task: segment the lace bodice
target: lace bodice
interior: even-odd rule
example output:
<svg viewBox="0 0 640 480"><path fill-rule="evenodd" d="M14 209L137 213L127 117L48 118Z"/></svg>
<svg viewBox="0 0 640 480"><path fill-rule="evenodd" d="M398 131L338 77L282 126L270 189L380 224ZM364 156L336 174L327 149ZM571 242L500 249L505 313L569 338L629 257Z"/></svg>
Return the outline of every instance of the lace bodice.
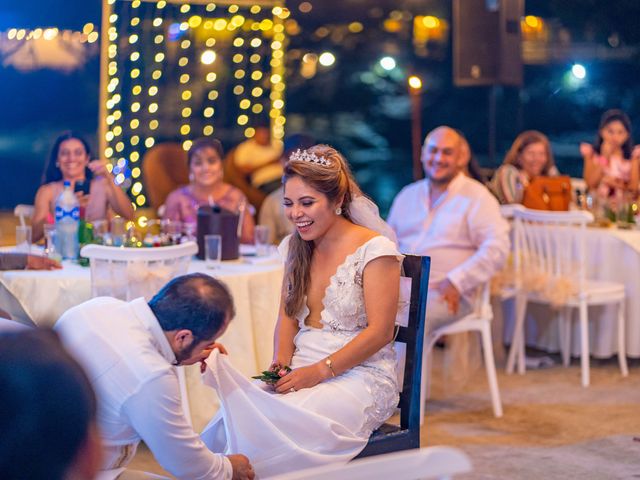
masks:
<svg viewBox="0 0 640 480"><path fill-rule="evenodd" d="M292 362L293 368L313 363L342 348L360 333L367 325L367 317L364 303L363 274L365 267L371 260L383 256L394 256L401 260L403 256L399 253L395 243L383 236L376 236L363 244L345 259L331 278L322 303L324 308L321 314L322 330L305 325L304 321L310 312L305 302L304 308L296 315L300 330L294 341L296 348ZM384 422L393 414L398 402L398 385L395 352L391 343L383 347L363 362L337 377L334 381L344 378L358 378L370 393L374 402L365 409L363 422L359 435L367 439L372 431ZM282 241L279 247L280 254L286 259L290 235Z"/></svg>
<svg viewBox="0 0 640 480"><path fill-rule="evenodd" d="M353 253L346 257L345 261L337 268L336 272L331 278L323 299L323 310L321 314L321 321L326 329L330 329L334 331L357 332L367 326L367 320L364 302L363 283L363 274L365 267L371 260L383 256L394 256L401 260L402 256L393 242L384 236L376 236L357 248ZM310 311L305 303L303 309L296 315L300 328L308 328L304 322ZM278 247L281 254L286 260L290 236L287 236Z"/></svg>

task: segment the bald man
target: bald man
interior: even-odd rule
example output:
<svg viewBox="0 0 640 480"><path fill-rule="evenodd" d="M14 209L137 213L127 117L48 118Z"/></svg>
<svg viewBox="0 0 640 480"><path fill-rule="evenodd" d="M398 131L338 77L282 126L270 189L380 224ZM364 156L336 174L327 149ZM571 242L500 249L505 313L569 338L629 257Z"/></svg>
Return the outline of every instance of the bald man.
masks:
<svg viewBox="0 0 640 480"><path fill-rule="evenodd" d="M471 312L474 292L502 268L510 247L507 222L501 216L498 202L484 185L466 176L464 172L468 158L463 153L461 137L453 128L442 126L430 132L424 142L421 158L426 178L406 186L395 198L387 222L396 231L401 252L431 257L430 289L427 306L427 332L456 320Z"/></svg>

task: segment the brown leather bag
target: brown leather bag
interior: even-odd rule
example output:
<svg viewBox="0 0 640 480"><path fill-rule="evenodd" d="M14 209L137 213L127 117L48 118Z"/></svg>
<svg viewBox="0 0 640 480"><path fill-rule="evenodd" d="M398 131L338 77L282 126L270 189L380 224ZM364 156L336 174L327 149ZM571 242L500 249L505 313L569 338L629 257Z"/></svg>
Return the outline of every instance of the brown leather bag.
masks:
<svg viewBox="0 0 640 480"><path fill-rule="evenodd" d="M524 190L523 201L523 206L531 209L557 211L567 211L572 197L570 176L555 176L553 177L541 176L534 178Z"/></svg>

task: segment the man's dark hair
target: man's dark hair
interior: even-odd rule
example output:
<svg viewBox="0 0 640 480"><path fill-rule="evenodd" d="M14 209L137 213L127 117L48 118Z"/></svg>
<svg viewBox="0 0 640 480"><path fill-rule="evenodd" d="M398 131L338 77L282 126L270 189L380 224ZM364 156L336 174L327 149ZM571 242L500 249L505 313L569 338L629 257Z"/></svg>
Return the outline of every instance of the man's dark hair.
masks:
<svg viewBox="0 0 640 480"><path fill-rule="evenodd" d="M208 275L200 273L194 273L175 278L167 284L150 300L149 305L163 330L168 331L184 329L190 330L195 338L195 342L210 340L223 327L227 315L234 316L235 312L232 296L224 284Z"/></svg>
<svg viewBox="0 0 640 480"><path fill-rule="evenodd" d="M96 415L96 399L89 380L80 366L62 346L58 337L53 331L41 329L0 332L0 476L3 480L34 479L62 480L77 456L78 451L87 441L89 428Z"/></svg>

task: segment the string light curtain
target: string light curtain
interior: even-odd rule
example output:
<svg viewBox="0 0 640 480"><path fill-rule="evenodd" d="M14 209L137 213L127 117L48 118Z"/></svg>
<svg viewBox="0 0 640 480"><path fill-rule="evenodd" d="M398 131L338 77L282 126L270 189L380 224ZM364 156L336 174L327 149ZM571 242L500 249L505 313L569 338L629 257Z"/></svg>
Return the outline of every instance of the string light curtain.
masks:
<svg viewBox="0 0 640 480"><path fill-rule="evenodd" d="M145 206L147 202L142 182L141 159L147 149L162 140L179 140L186 151L195 137L212 135L223 138L236 138L239 130L247 139L255 134L253 126L263 115L270 118L273 139L280 142L284 135L284 65L285 31L283 22L290 14L281 1L234 2L142 0L103 0L100 126L100 151L108 159L117 183L128 190L136 207Z"/></svg>

